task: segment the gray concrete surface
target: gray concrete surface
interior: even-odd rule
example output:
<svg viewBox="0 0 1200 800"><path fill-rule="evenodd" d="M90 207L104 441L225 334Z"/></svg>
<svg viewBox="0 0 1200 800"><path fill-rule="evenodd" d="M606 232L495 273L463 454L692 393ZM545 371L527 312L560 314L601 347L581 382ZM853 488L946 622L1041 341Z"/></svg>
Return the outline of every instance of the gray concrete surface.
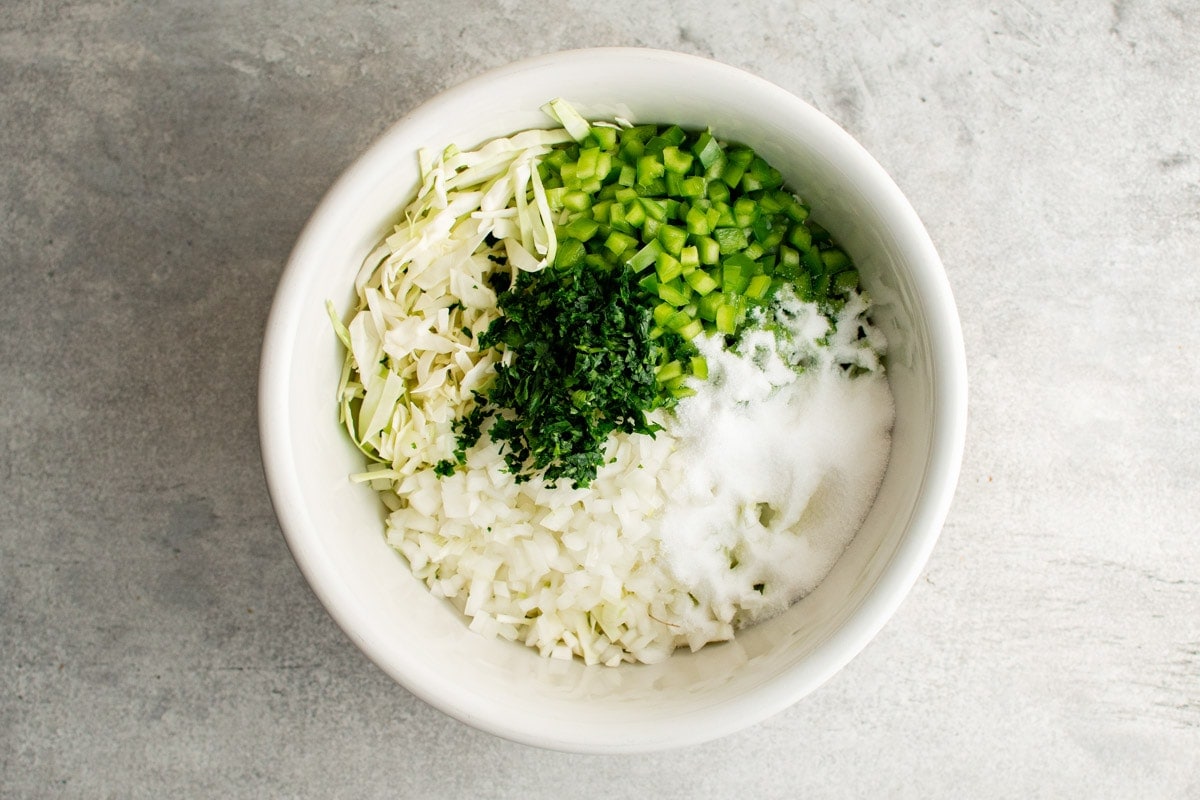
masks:
<svg viewBox="0 0 1200 800"><path fill-rule="evenodd" d="M1200 798L1200 46L1200 8L1194 0L1029 3L847 2L443 2L9 2L0 14L0 797L17 797L1025 797ZM973 400L967 452L956 502L927 572L893 621L864 653L816 694L762 725L701 747L637 757L598 758L542 752L495 739L442 716L391 683L351 646L309 592L276 527L261 475L254 414L259 340L275 282L305 218L342 168L393 120L440 89L515 58L568 47L624 44L678 49L748 68L806 98L853 133L889 169L923 217L941 251L963 315Z"/></svg>

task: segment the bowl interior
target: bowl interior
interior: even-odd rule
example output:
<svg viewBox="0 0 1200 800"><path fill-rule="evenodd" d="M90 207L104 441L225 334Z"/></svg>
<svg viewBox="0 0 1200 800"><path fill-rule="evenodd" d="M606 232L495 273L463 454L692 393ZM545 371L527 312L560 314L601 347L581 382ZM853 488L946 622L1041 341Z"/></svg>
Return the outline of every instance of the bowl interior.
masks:
<svg viewBox="0 0 1200 800"><path fill-rule="evenodd" d="M357 645L406 688L437 707L485 730L531 744L583 751L633 751L681 745L720 736L771 715L818 686L861 649L894 610L924 564L942 523L957 475L966 410L961 333L939 260L912 209L878 165L836 125L788 93L742 71L697 58L648 50L609 49L559 54L506 67L438 96L397 124L343 177L320 206L298 244L280 286L264 346L261 407L264 458L274 503L292 552L319 597ZM449 604L431 596L382 537L383 511L373 492L346 480L363 462L337 423L334 396L343 358L323 308L328 298L345 314L353 303L352 282L360 263L416 189L416 149L452 143L469 146L525 128L551 126L538 108L556 95L566 97L588 116L712 128L719 138L746 142L774 164L855 259L877 306L875 318L889 338L889 375L897 411L890 462L874 507L854 541L819 588L782 615L741 633L735 641L673 656L662 665L597 668L541 658L529 648L475 636Z"/></svg>

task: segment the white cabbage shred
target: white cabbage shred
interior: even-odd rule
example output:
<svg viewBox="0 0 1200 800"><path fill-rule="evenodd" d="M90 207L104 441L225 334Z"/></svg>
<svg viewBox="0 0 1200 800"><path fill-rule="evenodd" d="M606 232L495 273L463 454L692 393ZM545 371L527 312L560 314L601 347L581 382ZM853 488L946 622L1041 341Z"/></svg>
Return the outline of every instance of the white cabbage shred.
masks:
<svg viewBox="0 0 1200 800"><path fill-rule="evenodd" d="M451 457L455 448L451 424L474 406L472 392L483 386L493 365L494 353L480 351L477 338L498 315L495 294L486 280L497 266L491 257L503 257L514 272L539 270L553 259L556 247L554 223L535 168L537 158L571 137L563 130L533 130L491 141L470 153L450 148L439 154L420 153L421 185L417 198L405 211L405 219L367 259L355 282L360 310L346 327L347 344L354 373L345 372L340 394L343 421L357 445L389 468L388 477L409 475ZM357 427L353 422L351 402L361 400ZM493 248L483 246L489 234L502 244ZM376 469L363 477L383 479Z"/></svg>

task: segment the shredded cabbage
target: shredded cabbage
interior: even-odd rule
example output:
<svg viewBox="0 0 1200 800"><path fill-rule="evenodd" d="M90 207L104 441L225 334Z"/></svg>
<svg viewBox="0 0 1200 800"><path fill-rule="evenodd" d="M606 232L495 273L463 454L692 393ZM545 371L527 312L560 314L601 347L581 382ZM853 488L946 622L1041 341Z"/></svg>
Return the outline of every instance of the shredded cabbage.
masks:
<svg viewBox="0 0 1200 800"><path fill-rule="evenodd" d="M556 98L545 105L542 110L561 124L575 141L581 141L589 134L591 125L577 110L562 98Z"/></svg>
<svg viewBox="0 0 1200 800"><path fill-rule="evenodd" d="M356 278L357 310L346 326L330 311L338 335L348 351L339 392L341 418L359 449L401 477L450 457L454 450L453 422L474 407L474 392L487 383L496 356L478 351L477 338L497 315L495 294L487 280L498 267L494 255L511 270L537 271L553 261L556 251L555 222L537 171L537 160L557 144L572 141L566 129L530 130L464 152L452 146L440 151L422 150L418 155L421 183L416 199L405 209L403 221L368 258ZM486 247L489 236L500 244Z"/></svg>

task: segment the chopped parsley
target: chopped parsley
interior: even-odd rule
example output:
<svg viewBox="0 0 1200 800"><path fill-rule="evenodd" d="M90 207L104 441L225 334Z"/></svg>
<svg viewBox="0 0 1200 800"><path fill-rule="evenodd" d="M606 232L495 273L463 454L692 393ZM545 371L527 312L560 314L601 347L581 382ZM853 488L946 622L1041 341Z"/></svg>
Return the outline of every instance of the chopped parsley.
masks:
<svg viewBox="0 0 1200 800"><path fill-rule="evenodd" d="M656 346L649 336L653 320L632 272L625 269L601 269L582 261L570 267L553 267L527 275L497 299L502 314L480 338L480 347L500 346L512 353L512 364L500 366L483 402L457 432L461 454L479 439L482 419L495 416L488 435L502 446L508 467L521 481L539 472L551 483L566 479L578 487L588 487L602 463L606 439L614 431L653 434L658 427L646 419L646 412L662 404L655 376Z"/></svg>

